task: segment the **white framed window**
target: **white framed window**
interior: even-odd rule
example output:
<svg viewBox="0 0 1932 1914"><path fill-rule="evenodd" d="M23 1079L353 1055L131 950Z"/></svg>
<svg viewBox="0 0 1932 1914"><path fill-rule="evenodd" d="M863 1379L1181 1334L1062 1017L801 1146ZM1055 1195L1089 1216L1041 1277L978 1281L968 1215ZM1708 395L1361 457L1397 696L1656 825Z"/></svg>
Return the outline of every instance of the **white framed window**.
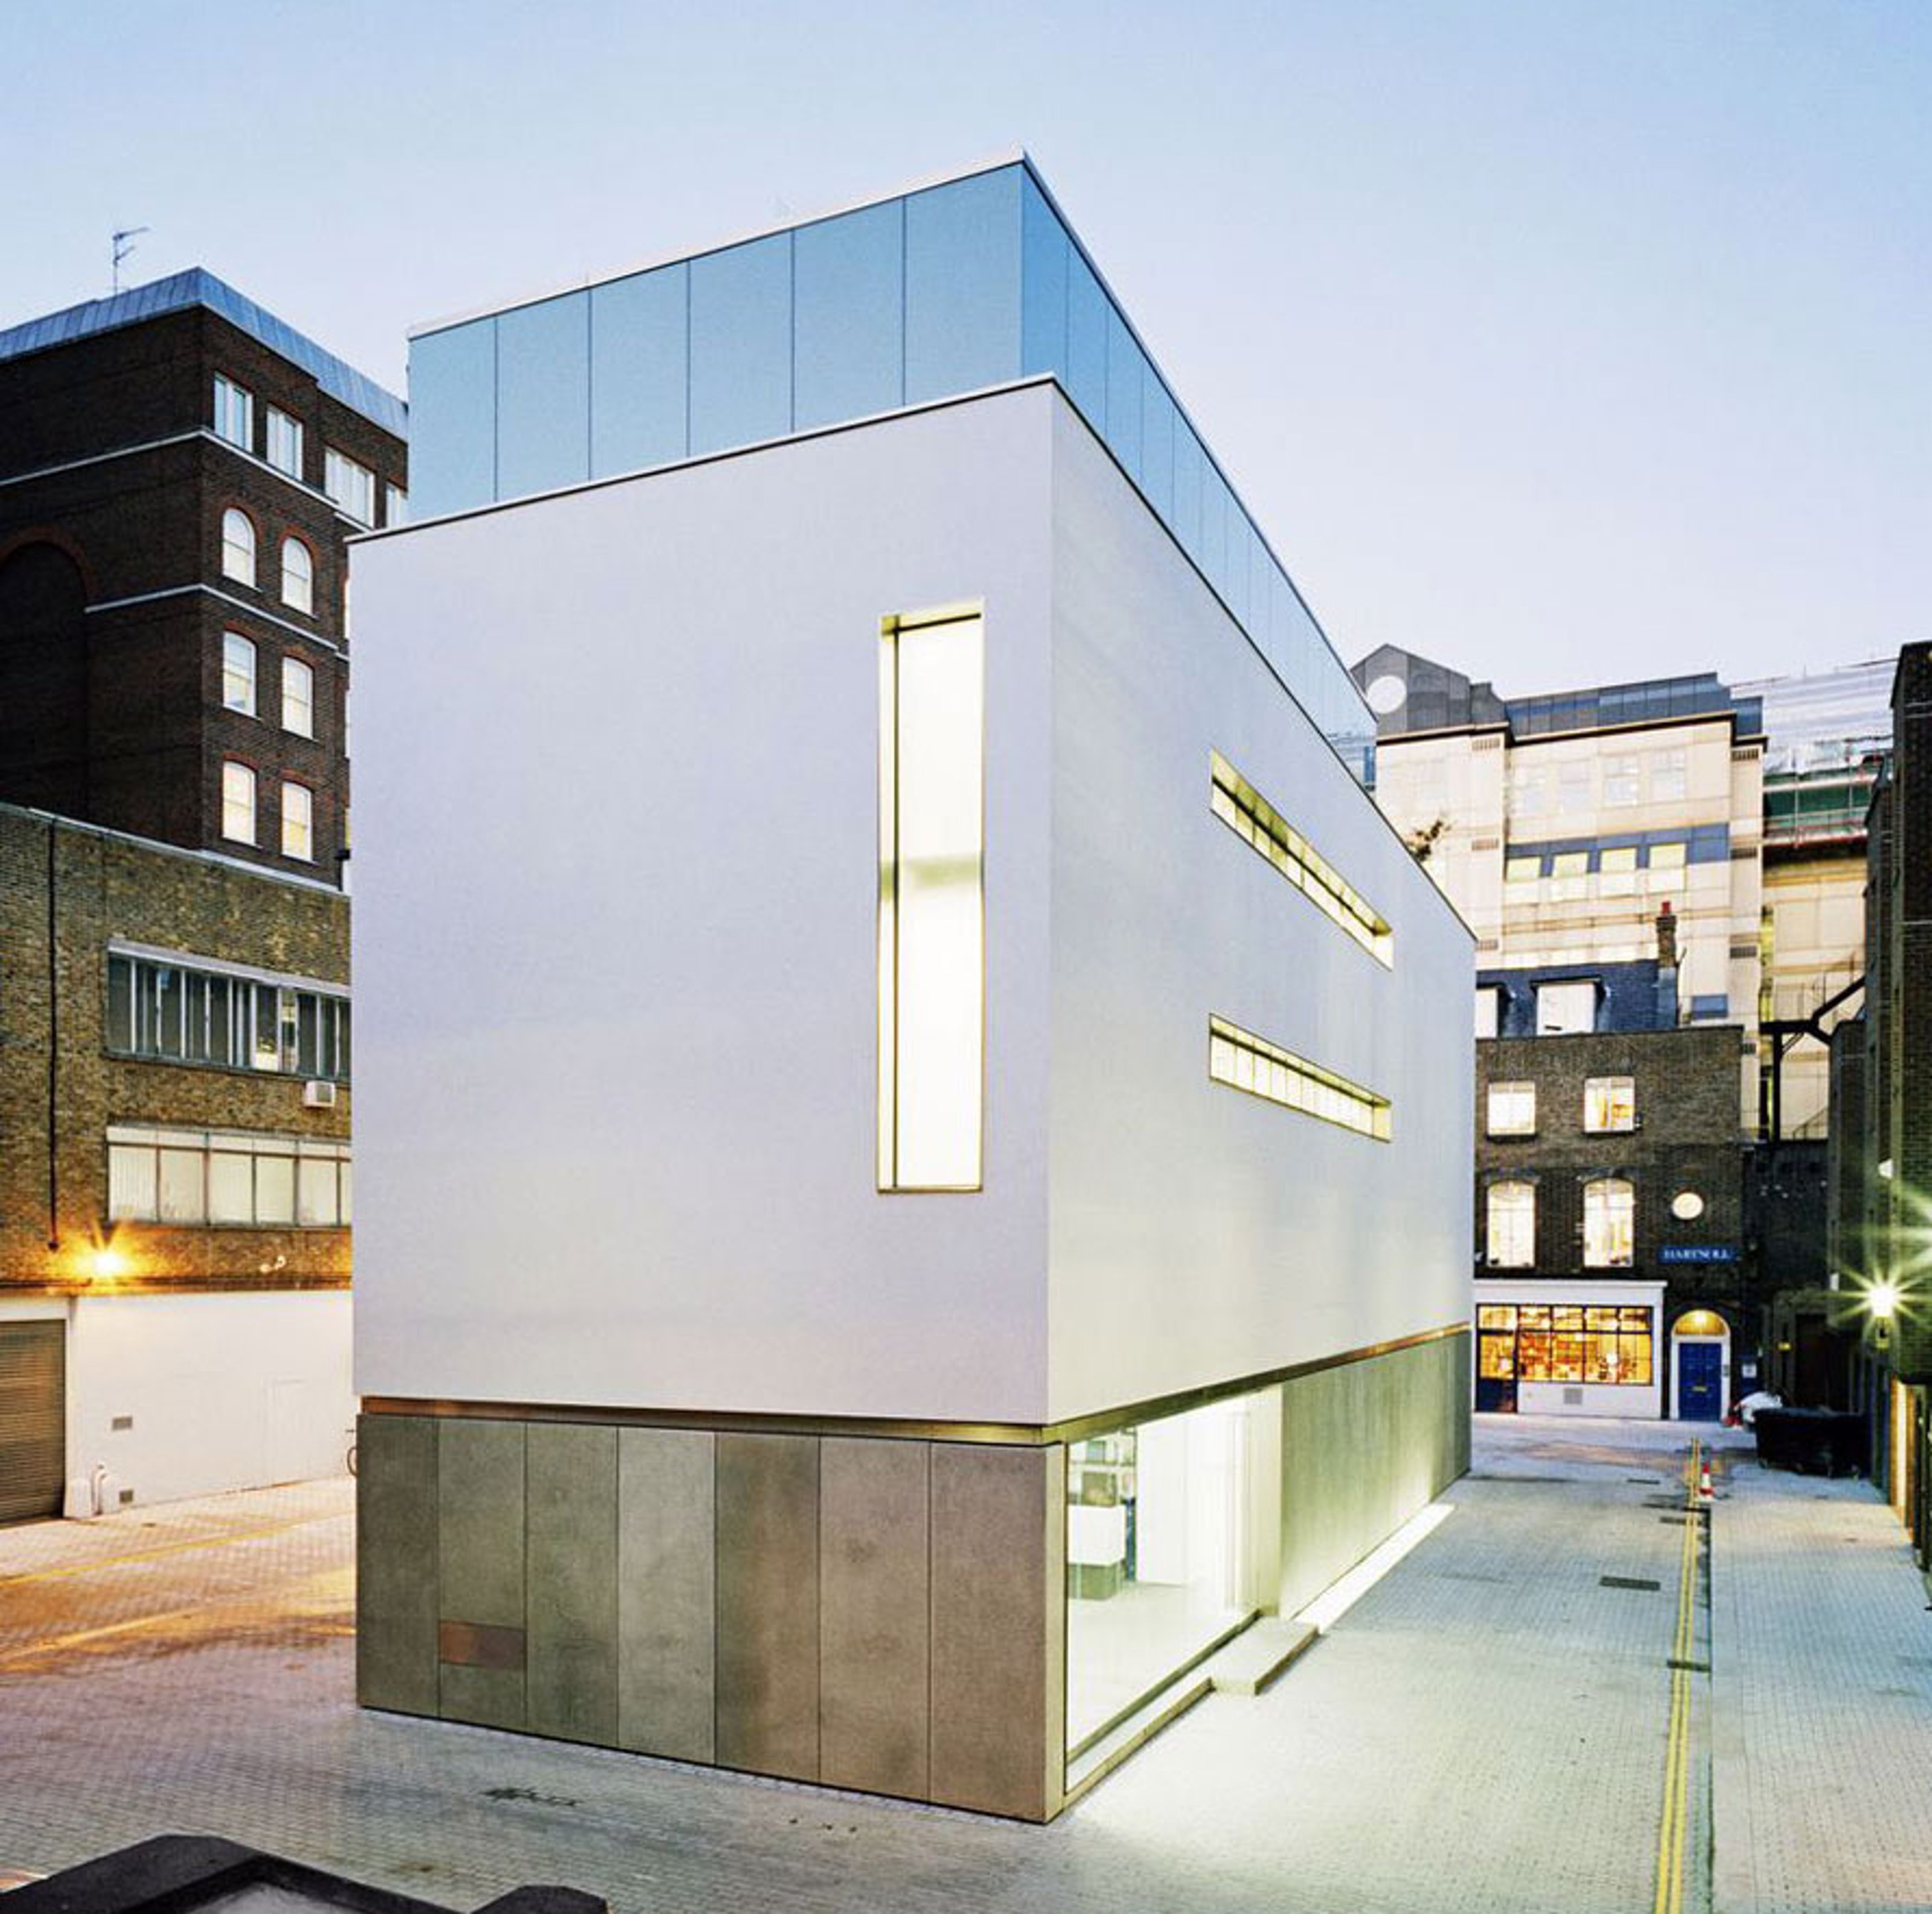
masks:
<svg viewBox="0 0 1932 1914"><path fill-rule="evenodd" d="M393 527L406 523L407 520L407 494L403 488L392 484L385 486L385 526Z"/></svg>
<svg viewBox="0 0 1932 1914"><path fill-rule="evenodd" d="M324 494L348 516L365 526L375 523L375 477L370 470L331 446L325 449Z"/></svg>
<svg viewBox="0 0 1932 1914"><path fill-rule="evenodd" d="M1525 1180L1510 1180L1491 1183L1486 1193L1486 1261L1492 1268L1524 1268L1532 1267L1534 1261L1535 1186Z"/></svg>
<svg viewBox="0 0 1932 1914"><path fill-rule="evenodd" d="M335 1228L351 1223L350 1145L331 1139L235 1132L178 1130L117 1124L106 1130L110 1222L133 1221L180 1226Z"/></svg>
<svg viewBox="0 0 1932 1914"><path fill-rule="evenodd" d="M1594 783L1592 766L1588 762L1578 760L1561 764L1558 768L1557 808L1559 814L1575 814L1588 812L1594 808Z"/></svg>
<svg viewBox="0 0 1932 1914"><path fill-rule="evenodd" d="M1506 884L1516 885L1536 882L1541 876L1542 860L1539 854L1512 854L1505 861L1504 877Z"/></svg>
<svg viewBox="0 0 1932 1914"><path fill-rule="evenodd" d="M308 664L292 657L284 657L281 665L281 724L284 730L305 737L314 737L314 672Z"/></svg>
<svg viewBox="0 0 1932 1914"><path fill-rule="evenodd" d="M299 481L303 473L304 430L302 424L272 406L266 409L266 454L268 462L275 469Z"/></svg>
<svg viewBox="0 0 1932 1914"><path fill-rule="evenodd" d="M1655 751L1650 756L1649 796L1652 802L1682 801L1688 794L1688 751L1682 746Z"/></svg>
<svg viewBox="0 0 1932 1914"><path fill-rule="evenodd" d="M1600 892L1604 896L1633 895L1635 890L1638 853L1634 845L1605 847L1599 854Z"/></svg>
<svg viewBox="0 0 1932 1914"><path fill-rule="evenodd" d="M280 849L284 856L314 862L314 794L308 786L286 779L281 784L280 818Z"/></svg>
<svg viewBox="0 0 1932 1914"><path fill-rule="evenodd" d="M1552 900L1576 899L1586 895L1590 854L1585 850L1558 853L1551 857L1550 895Z"/></svg>
<svg viewBox="0 0 1932 1914"><path fill-rule="evenodd" d="M1634 753L1606 757L1603 764L1603 801L1606 807L1634 806L1642 802L1642 758Z"/></svg>
<svg viewBox="0 0 1932 1914"><path fill-rule="evenodd" d="M313 614L314 560L309 548L302 539L291 536L284 538L281 550L281 595L284 603L305 614Z"/></svg>
<svg viewBox="0 0 1932 1914"><path fill-rule="evenodd" d="M1630 1267L1633 1261L1634 1198L1634 1185L1623 1178L1603 1178L1586 1183L1584 1190L1584 1266L1590 1268Z"/></svg>
<svg viewBox="0 0 1932 1914"><path fill-rule="evenodd" d="M230 506L223 514L221 568L224 576L251 587L256 584L256 536L254 524L246 512Z"/></svg>
<svg viewBox="0 0 1932 1914"><path fill-rule="evenodd" d="M1500 1034L1501 991L1496 986L1478 986L1474 994L1474 1035L1478 1040L1496 1038Z"/></svg>
<svg viewBox="0 0 1932 1914"><path fill-rule="evenodd" d="M1636 1128L1634 1078L1628 1076L1590 1078L1586 1082L1583 1126L1586 1132L1610 1133L1634 1131Z"/></svg>
<svg viewBox="0 0 1932 1914"><path fill-rule="evenodd" d="M225 839L252 845L256 842L256 776L252 767L230 759L223 764L221 834Z"/></svg>
<svg viewBox="0 0 1932 1914"><path fill-rule="evenodd" d="M1589 1034L1595 1028L1598 988L1594 979L1547 983L1536 986L1537 1031L1539 1035Z"/></svg>
<svg viewBox="0 0 1932 1914"><path fill-rule="evenodd" d="M253 395L245 388L219 373L213 379L214 429L220 437L245 450L253 451Z"/></svg>
<svg viewBox="0 0 1932 1914"><path fill-rule="evenodd" d="M223 703L226 710L252 716L256 714L257 652L254 643L237 632L230 632L224 634L223 661Z"/></svg>
<svg viewBox="0 0 1932 1914"><path fill-rule="evenodd" d="M1532 1082L1494 1082L1487 1089L1486 1130L1490 1136L1526 1136L1536 1133L1536 1085Z"/></svg>

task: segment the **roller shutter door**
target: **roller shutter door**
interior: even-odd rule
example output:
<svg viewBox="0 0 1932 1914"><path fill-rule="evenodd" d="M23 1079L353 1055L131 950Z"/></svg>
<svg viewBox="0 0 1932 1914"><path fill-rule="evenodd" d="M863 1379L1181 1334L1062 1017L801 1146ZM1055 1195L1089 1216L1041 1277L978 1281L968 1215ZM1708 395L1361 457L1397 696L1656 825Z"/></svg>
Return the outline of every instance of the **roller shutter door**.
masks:
<svg viewBox="0 0 1932 1914"><path fill-rule="evenodd" d="M0 1323L0 1523L57 1516L62 1512L64 1471L64 1324L58 1322Z"/></svg>

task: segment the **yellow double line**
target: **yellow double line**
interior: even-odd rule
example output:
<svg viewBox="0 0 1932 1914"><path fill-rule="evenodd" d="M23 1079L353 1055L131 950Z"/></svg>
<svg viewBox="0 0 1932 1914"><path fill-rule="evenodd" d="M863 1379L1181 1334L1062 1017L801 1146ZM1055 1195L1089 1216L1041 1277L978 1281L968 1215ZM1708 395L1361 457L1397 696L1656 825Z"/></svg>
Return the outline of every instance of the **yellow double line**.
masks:
<svg viewBox="0 0 1932 1914"><path fill-rule="evenodd" d="M1657 1861L1654 1914L1679 1914L1682 1906L1684 1851L1687 1838L1691 1653L1694 1639L1694 1576L1698 1546L1701 1442L1694 1439L1686 1471L1686 1515L1680 1569L1679 1600L1672 1658L1671 1696L1663 1810Z"/></svg>

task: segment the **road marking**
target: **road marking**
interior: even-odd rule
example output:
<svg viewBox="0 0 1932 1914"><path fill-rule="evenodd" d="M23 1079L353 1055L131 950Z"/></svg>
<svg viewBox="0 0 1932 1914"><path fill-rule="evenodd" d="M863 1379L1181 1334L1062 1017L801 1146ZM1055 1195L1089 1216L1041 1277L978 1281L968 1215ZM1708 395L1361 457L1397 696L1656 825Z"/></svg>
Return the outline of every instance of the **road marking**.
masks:
<svg viewBox="0 0 1932 1914"><path fill-rule="evenodd" d="M1690 1656L1694 1634L1694 1577L1699 1530L1700 1442L1694 1439L1685 1472L1687 1514L1680 1564L1679 1603L1671 1660L1671 1694L1663 1808L1657 1862L1654 1914L1682 1914L1684 1851L1687 1838Z"/></svg>
<svg viewBox="0 0 1932 1914"><path fill-rule="evenodd" d="M348 1510L340 1514L296 1520L252 1530L231 1532L170 1544L157 1545L149 1549L52 1569L0 1576L0 1588L90 1574L98 1570L164 1557L171 1555L262 1538L322 1522L347 1520Z"/></svg>

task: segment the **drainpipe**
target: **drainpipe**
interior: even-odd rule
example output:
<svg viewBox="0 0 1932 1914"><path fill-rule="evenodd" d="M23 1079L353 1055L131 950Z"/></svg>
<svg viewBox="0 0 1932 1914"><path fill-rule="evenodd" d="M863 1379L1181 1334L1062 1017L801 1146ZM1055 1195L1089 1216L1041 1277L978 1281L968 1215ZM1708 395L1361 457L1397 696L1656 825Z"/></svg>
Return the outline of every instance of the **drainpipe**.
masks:
<svg viewBox="0 0 1932 1914"><path fill-rule="evenodd" d="M46 1140L47 1248L51 1252L59 1250L57 1144L58 1117L58 1063L59 1042L57 931L57 825L50 818L47 826L46 938L48 1011L46 1077Z"/></svg>

